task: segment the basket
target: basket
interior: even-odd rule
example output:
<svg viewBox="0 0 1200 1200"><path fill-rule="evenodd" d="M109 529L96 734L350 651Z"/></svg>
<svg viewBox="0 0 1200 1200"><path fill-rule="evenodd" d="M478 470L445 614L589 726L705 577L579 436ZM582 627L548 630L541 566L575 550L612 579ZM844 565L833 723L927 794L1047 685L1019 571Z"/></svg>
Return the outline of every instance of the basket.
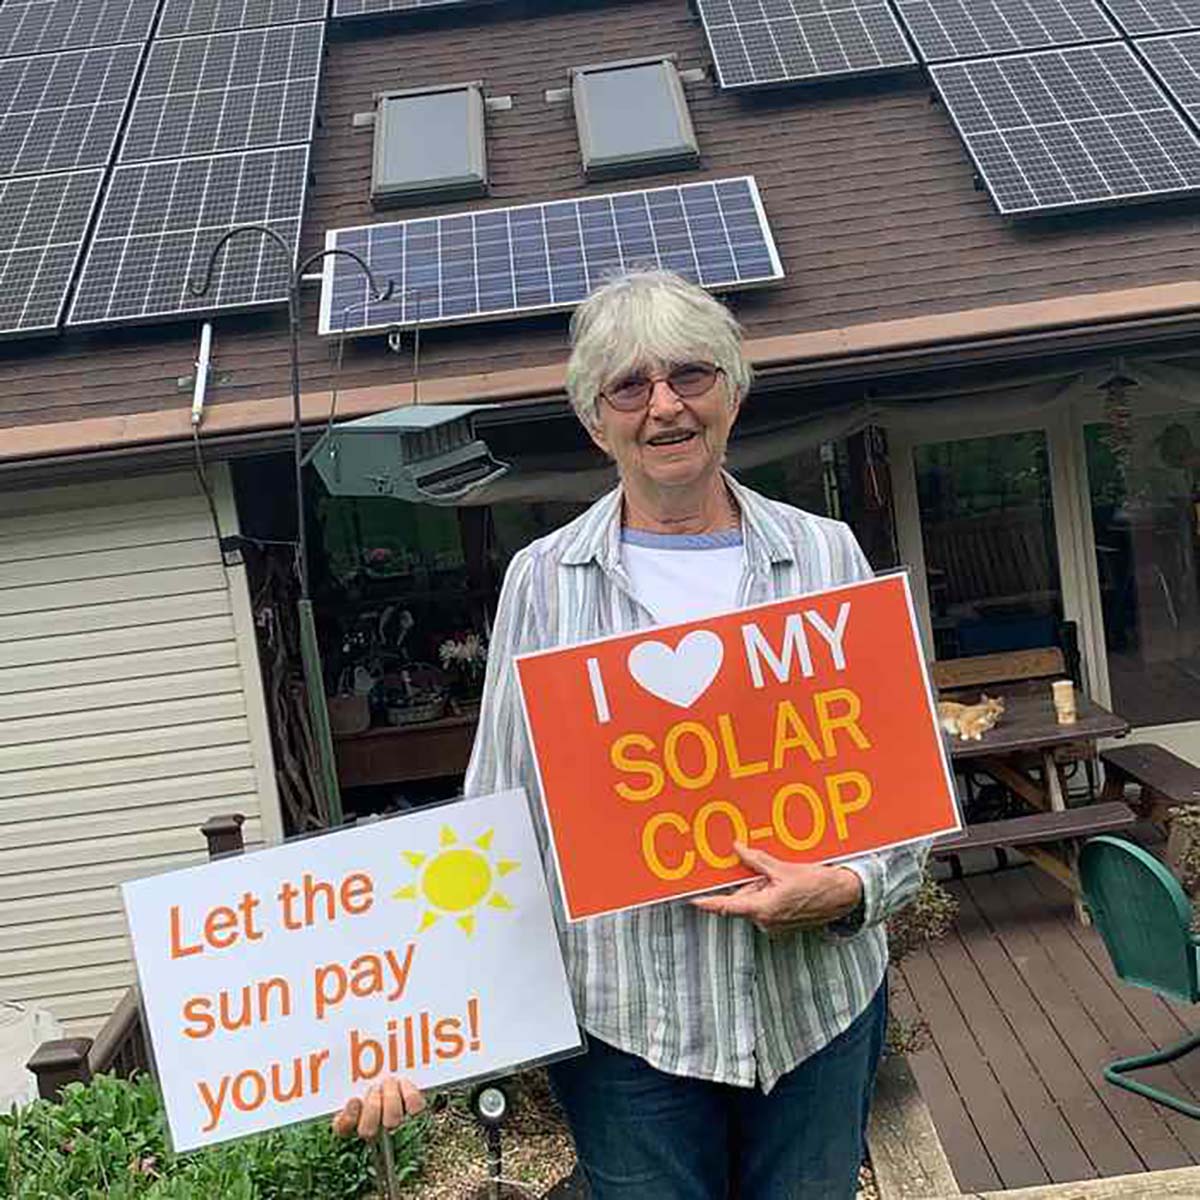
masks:
<svg viewBox="0 0 1200 1200"><path fill-rule="evenodd" d="M447 697L443 695L418 703L404 706L392 705L387 708L387 719L389 724L395 726L403 726L424 723L436 720L443 716L447 705Z"/></svg>
<svg viewBox="0 0 1200 1200"><path fill-rule="evenodd" d="M327 698L327 707L331 731L335 736L355 734L365 731L370 726L370 709L367 695L338 695Z"/></svg>

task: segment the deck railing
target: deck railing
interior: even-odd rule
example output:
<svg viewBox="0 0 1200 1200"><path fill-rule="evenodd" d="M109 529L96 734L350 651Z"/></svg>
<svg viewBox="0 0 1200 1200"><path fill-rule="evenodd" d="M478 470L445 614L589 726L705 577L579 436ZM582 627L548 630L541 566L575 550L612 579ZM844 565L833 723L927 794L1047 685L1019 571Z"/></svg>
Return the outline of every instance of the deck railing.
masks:
<svg viewBox="0 0 1200 1200"><path fill-rule="evenodd" d="M97 1073L112 1073L126 1078L151 1068L149 1049L142 1021L139 991L135 984L127 990L95 1038L76 1037L43 1042L26 1065L36 1078L40 1097L47 1099L57 1099L63 1088L71 1082L87 1083ZM209 819L201 828L206 841L209 858L213 859L244 851L243 814L223 814Z"/></svg>

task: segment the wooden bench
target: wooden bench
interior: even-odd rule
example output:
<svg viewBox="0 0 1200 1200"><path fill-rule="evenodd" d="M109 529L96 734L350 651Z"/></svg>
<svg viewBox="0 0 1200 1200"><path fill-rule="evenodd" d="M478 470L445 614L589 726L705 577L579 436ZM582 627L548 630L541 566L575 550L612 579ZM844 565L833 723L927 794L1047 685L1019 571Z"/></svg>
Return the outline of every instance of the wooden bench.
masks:
<svg viewBox="0 0 1200 1200"><path fill-rule="evenodd" d="M1100 758L1105 768L1104 800L1124 800L1127 785L1137 786L1138 791L1130 802L1141 815L1163 825L1168 824L1168 813L1171 808L1184 805L1200 804L1200 768L1157 744L1132 744L1101 751Z"/></svg>
<svg viewBox="0 0 1200 1200"><path fill-rule="evenodd" d="M1049 811L996 821L975 823L954 834L944 835L933 844L933 855L954 859L953 868L956 875L962 873L957 857L968 850L999 850L1012 847L1024 847L1027 855L1074 892L1078 886L1070 863L1040 848L1044 845L1063 842L1072 843L1091 836L1128 830L1138 822L1137 814L1125 802L1111 800L1060 811Z"/></svg>
<svg viewBox="0 0 1200 1200"><path fill-rule="evenodd" d="M1064 623L1062 633L1069 649L1051 646L937 661L930 665L931 679L940 698L974 702L984 690L994 696L1047 689L1052 681L1072 677L1070 659L1075 660L1073 623ZM1083 764L1089 797L1096 796L1095 750L1091 743L1067 743L1056 750L1055 759L1066 765ZM962 769L968 805L974 805L977 781L968 767Z"/></svg>
<svg viewBox="0 0 1200 1200"><path fill-rule="evenodd" d="M935 661L931 666L932 681L939 694L956 693L1001 685L1018 684L1032 686L1039 682L1069 677L1063 652L1057 645L1023 650Z"/></svg>

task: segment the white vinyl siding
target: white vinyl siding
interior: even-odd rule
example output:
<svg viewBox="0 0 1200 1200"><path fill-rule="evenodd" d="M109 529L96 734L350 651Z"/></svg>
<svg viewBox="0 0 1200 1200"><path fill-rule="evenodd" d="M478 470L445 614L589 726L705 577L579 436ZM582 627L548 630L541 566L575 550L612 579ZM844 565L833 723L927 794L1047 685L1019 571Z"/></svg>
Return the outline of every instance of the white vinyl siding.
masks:
<svg viewBox="0 0 1200 1200"><path fill-rule="evenodd" d="M194 474L179 473L0 494L0 999L45 1006L71 1034L94 1034L134 976L117 885L125 880L199 861L206 855L200 825L213 814L241 811L248 846L280 840L281 828L244 568L223 565L210 512ZM223 533L237 531L226 472L213 472Z"/></svg>

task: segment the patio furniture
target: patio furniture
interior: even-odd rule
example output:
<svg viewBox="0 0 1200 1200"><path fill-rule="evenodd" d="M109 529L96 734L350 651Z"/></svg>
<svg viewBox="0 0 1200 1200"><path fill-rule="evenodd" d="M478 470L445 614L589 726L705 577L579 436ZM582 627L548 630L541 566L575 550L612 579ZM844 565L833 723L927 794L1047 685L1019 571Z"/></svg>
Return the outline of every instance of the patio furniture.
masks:
<svg viewBox="0 0 1200 1200"><path fill-rule="evenodd" d="M1062 622L1058 631L1061 644L937 661L931 665L931 677L940 698L972 702L983 692L1008 699L1018 694L1027 695L1046 689L1055 680L1069 678L1079 687L1080 681L1076 626L1073 622ZM1094 796L1096 789L1096 752L1094 742L1085 740L1077 744L1064 744L1056 749L1056 758L1073 772L1076 764L1082 763L1088 782L1089 794ZM969 807L974 803L979 782L970 768L962 770Z"/></svg>
<svg viewBox="0 0 1200 1200"><path fill-rule="evenodd" d="M1079 868L1084 894L1118 976L1125 982L1187 1003L1200 1002L1200 937L1191 932L1192 907L1178 880L1155 857L1141 847L1113 836L1102 836L1088 841L1080 853ZM1200 1045L1200 1033L1194 1033L1176 1044L1153 1053L1115 1060L1103 1069L1108 1082L1194 1118L1200 1118L1200 1106L1129 1076L1129 1072L1176 1061Z"/></svg>
<svg viewBox="0 0 1200 1200"><path fill-rule="evenodd" d="M1068 812L1062 763L1083 754L1094 755L1096 743L1103 738L1126 736L1129 722L1085 698L1079 698L1075 723L1059 725L1048 685L1035 690L1007 694L1004 718L978 741L953 740L950 754L956 768L970 767L984 771L1025 803L1035 813L1051 817ZM1026 841L1022 850L1032 862L1078 894L1079 886L1075 869L1076 838L1090 834L1085 821L1081 831L1068 838L1046 836L1042 842L1058 842L1066 852L1060 857L1042 844ZM1055 831L1053 819L1040 823L1047 836ZM1083 923L1088 917L1077 899L1076 910Z"/></svg>
<svg viewBox="0 0 1200 1200"><path fill-rule="evenodd" d="M1124 799L1127 785L1135 786L1138 792L1130 801L1139 814L1161 825L1167 824L1169 810L1174 807L1200 803L1200 768L1161 746L1154 744L1135 744L1104 750L1100 756L1105 769L1105 783L1101 798L1107 800Z"/></svg>
<svg viewBox="0 0 1200 1200"><path fill-rule="evenodd" d="M945 835L936 841L932 852L937 856L955 859L965 851L995 849L1005 847L1023 847L1030 856L1037 853L1032 847L1066 842L1103 833L1116 833L1130 828L1137 823L1137 816L1127 804L1116 800L1063 811L1040 812L998 821L973 823L956 833ZM1064 865L1052 871L1056 876L1067 869Z"/></svg>
<svg viewBox="0 0 1200 1200"><path fill-rule="evenodd" d="M932 680L939 693L954 693L969 689L976 689L1015 683L1063 678L1068 675L1064 652L1056 645L1030 649L940 660L931 665Z"/></svg>

